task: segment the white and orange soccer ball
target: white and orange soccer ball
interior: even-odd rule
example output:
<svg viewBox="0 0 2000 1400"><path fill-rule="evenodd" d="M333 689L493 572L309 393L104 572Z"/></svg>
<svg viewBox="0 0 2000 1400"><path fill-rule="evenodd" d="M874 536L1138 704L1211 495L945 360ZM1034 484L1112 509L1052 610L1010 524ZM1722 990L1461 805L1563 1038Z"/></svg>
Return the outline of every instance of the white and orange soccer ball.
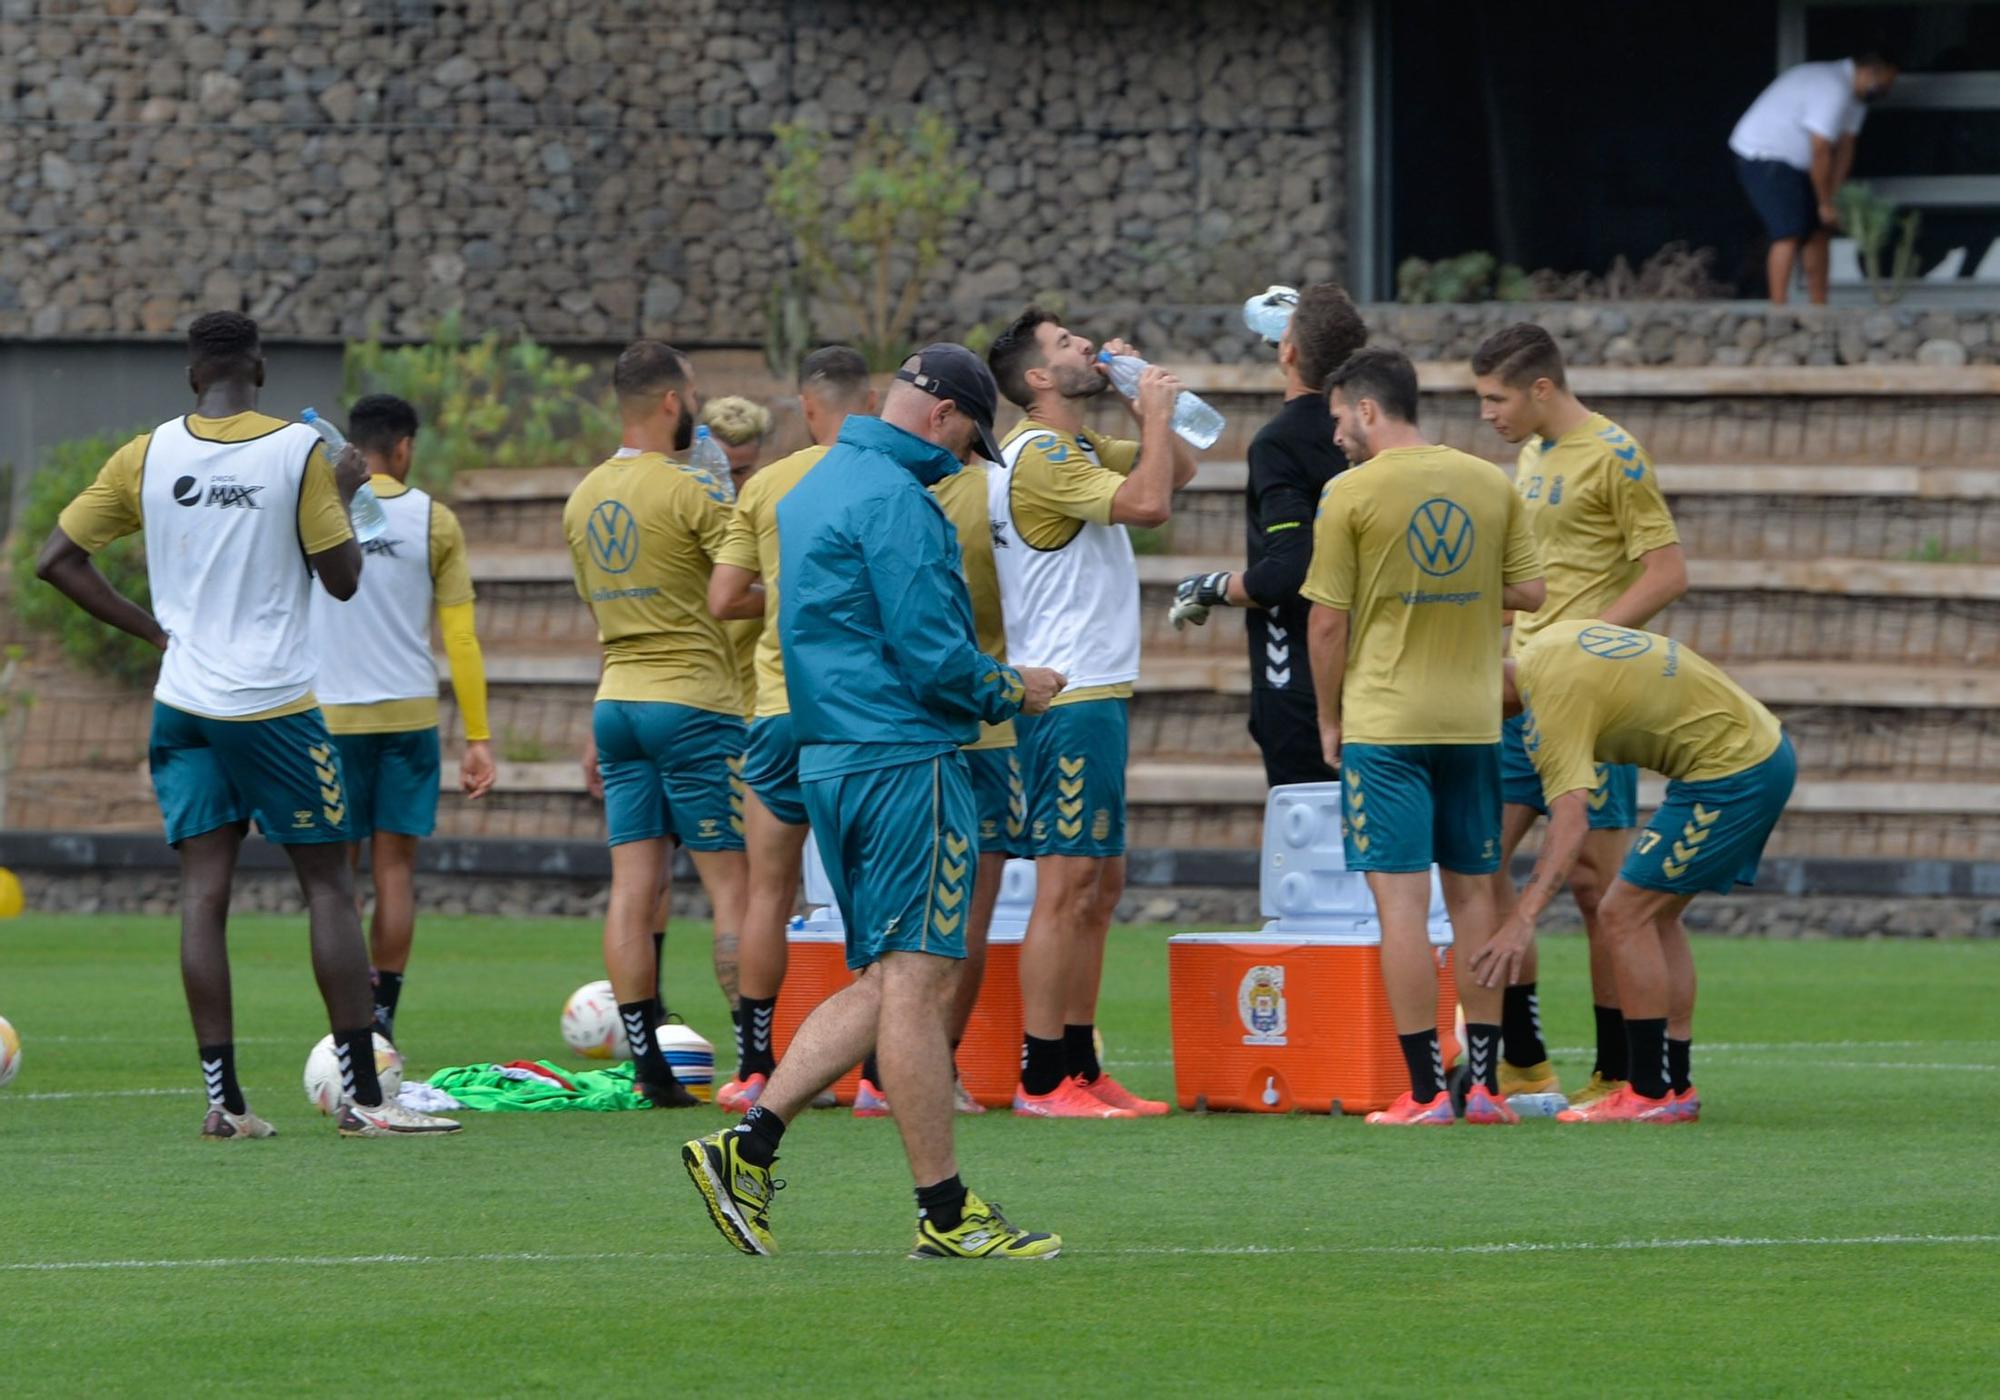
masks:
<svg viewBox="0 0 2000 1400"><path fill-rule="evenodd" d="M303 1077L303 1085L307 1099L323 1113L330 1116L338 1112L343 1096L343 1083L333 1037L329 1033L314 1046L307 1059ZM372 1036L377 1075L386 1101L399 1094L403 1076L403 1058L393 1043L378 1032Z"/></svg>
<svg viewBox="0 0 2000 1400"><path fill-rule="evenodd" d="M619 1016L617 999L609 980L598 980L579 987L567 1000L561 1016L561 1029L564 1040L572 1050L586 1058L604 1060L630 1058L630 1051Z"/></svg>
<svg viewBox="0 0 2000 1400"><path fill-rule="evenodd" d="M0 1087L4 1087L14 1079L19 1071L22 1059L21 1043L18 1034L4 1017L0 1017Z"/></svg>

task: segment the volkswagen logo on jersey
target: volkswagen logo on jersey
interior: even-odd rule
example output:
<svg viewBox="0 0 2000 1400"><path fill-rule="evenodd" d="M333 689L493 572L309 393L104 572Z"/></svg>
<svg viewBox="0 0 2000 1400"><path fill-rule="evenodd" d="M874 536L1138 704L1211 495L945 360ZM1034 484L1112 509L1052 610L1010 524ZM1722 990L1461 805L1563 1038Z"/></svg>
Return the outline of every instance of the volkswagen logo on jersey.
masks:
<svg viewBox="0 0 2000 1400"><path fill-rule="evenodd" d="M1406 533L1406 542L1411 558L1424 573L1436 577L1448 576L1460 570L1471 559L1476 533L1470 517L1458 504L1446 498L1433 498L1422 503L1412 515Z"/></svg>
<svg viewBox="0 0 2000 1400"><path fill-rule="evenodd" d="M173 485L172 494L175 501L183 507L192 507L199 503L202 495L200 483L193 475L179 477Z"/></svg>
<svg viewBox="0 0 2000 1400"><path fill-rule="evenodd" d="M594 508L588 520L586 532L591 556L598 567L610 574L622 574L632 567L637 557L637 536L636 521L627 507L617 500L604 500Z"/></svg>
<svg viewBox="0 0 2000 1400"><path fill-rule="evenodd" d="M1578 645L1588 653L1605 659L1624 660L1642 655L1651 649L1654 639L1647 633L1613 626L1597 625L1582 629L1577 636Z"/></svg>

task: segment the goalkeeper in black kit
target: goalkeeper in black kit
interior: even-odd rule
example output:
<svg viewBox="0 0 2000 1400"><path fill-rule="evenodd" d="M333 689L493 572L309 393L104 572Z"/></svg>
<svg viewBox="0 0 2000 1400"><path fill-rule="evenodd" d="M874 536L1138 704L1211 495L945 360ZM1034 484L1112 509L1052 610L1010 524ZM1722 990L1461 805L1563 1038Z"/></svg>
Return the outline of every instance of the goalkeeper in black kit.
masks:
<svg viewBox="0 0 2000 1400"><path fill-rule="evenodd" d="M1278 348L1279 363L1286 377L1285 403L1249 446L1246 498L1247 566L1242 570L1193 575L1180 581L1171 610L1173 626L1202 625L1214 606L1245 607L1252 684L1249 729L1261 751L1269 785L1336 781L1339 775L1322 758L1306 635L1310 604L1299 596L1311 558L1313 522L1323 487L1349 464L1335 444L1323 381L1366 341L1366 327L1346 292L1335 283L1320 283L1303 289Z"/></svg>

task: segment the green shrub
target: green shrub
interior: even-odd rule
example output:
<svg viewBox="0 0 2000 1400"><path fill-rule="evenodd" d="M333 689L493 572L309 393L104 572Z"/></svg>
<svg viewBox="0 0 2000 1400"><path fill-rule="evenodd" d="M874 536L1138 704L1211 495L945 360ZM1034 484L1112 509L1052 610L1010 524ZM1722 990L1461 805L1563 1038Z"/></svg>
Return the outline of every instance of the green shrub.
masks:
<svg viewBox="0 0 2000 1400"><path fill-rule="evenodd" d="M17 615L32 628L54 638L67 659L87 669L133 683L150 682L157 669L160 653L147 643L94 619L34 575L36 558L65 506L93 481L108 457L140 430L122 435L107 434L62 442L49 449L40 470L31 478L27 501L12 538L11 563ZM142 607L151 607L144 552L137 535L113 542L93 559L115 588Z"/></svg>
<svg viewBox="0 0 2000 1400"><path fill-rule="evenodd" d="M428 344L388 347L373 339L349 344L343 359L346 403L376 392L397 395L415 406L421 423L411 474L413 484L442 493L460 469L591 465L615 449L621 428L609 390L589 393L590 366L572 362L528 338L508 339L495 330L468 344L455 314L446 317Z"/></svg>

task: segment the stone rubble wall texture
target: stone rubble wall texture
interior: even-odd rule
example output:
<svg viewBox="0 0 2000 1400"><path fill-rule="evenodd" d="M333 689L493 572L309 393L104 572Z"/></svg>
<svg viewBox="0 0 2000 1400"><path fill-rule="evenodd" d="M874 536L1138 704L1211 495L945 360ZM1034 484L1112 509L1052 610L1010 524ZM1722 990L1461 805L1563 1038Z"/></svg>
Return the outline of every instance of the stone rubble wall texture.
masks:
<svg viewBox="0 0 2000 1400"><path fill-rule="evenodd" d="M841 2L542 0L0 0L0 337L169 337L201 310L233 306L259 317L270 337L419 337L453 309L473 328L519 328L545 340L615 342L646 332L695 341L762 339L764 294L792 257L762 203L773 123L803 120L851 137L874 115L902 121L924 107L952 121L984 187L924 288L920 333L953 332L1042 288L1061 288L1077 300L1209 301L1244 295L1276 277L1331 278L1343 260L1341 7L1299 0L1122 0L1048 8L979 3L949 9Z"/></svg>

